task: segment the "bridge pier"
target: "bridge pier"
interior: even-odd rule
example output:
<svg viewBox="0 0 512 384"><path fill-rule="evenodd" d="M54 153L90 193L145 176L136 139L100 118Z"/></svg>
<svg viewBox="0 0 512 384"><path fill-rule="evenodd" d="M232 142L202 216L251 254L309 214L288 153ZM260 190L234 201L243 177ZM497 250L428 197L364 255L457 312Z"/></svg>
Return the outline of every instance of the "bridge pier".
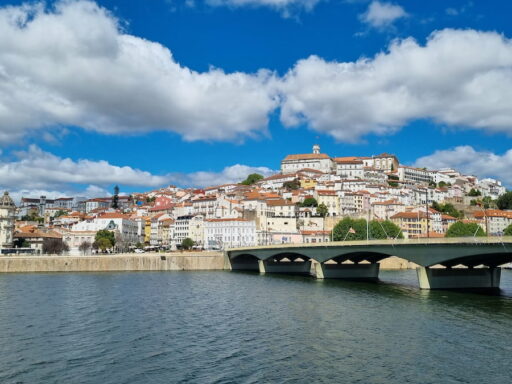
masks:
<svg viewBox="0 0 512 384"><path fill-rule="evenodd" d="M380 265L379 263L363 264L337 264L315 263L315 277L318 279L343 279L366 280L374 281L378 280L379 269Z"/></svg>
<svg viewBox="0 0 512 384"><path fill-rule="evenodd" d="M288 274L309 275L311 268L311 261L309 260L301 262L286 261L260 260L258 261L259 269L259 273L277 273Z"/></svg>
<svg viewBox="0 0 512 384"><path fill-rule="evenodd" d="M440 268L418 267L417 272L420 289L498 289L500 285L501 268L497 267L489 268Z"/></svg>

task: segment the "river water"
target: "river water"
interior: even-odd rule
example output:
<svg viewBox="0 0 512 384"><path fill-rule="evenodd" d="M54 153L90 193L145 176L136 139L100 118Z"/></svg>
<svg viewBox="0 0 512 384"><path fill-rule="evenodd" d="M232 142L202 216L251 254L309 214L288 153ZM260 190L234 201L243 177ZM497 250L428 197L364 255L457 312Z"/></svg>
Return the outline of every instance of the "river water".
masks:
<svg viewBox="0 0 512 384"><path fill-rule="evenodd" d="M0 383L403 383L512 383L512 271L502 271L502 294L494 296L444 291L419 291L414 271L381 271L381 283L360 283L337 281L318 281L308 278L228 272L156 272L134 273L0 274Z"/></svg>

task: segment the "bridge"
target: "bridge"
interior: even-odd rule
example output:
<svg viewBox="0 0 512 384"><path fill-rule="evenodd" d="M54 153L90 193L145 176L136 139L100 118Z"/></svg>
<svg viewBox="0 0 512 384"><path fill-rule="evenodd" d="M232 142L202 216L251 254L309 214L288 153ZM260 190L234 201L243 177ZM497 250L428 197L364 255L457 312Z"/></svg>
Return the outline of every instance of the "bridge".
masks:
<svg viewBox="0 0 512 384"><path fill-rule="evenodd" d="M501 273L500 265L512 262L512 237L493 238L489 237L469 238L411 239L352 241L309 244L287 244L228 249L225 253L230 270L251 270L263 273L282 273L312 275L319 279L353 279L378 280L379 261L394 256L410 261L418 265L417 272L420 289L427 289L499 288Z"/></svg>

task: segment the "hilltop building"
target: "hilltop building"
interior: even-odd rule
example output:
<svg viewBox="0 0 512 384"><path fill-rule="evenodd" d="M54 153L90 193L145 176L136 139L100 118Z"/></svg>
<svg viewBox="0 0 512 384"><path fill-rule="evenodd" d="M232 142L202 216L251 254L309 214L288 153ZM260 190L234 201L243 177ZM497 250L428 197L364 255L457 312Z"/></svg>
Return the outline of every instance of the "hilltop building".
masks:
<svg viewBox="0 0 512 384"><path fill-rule="evenodd" d="M13 244L13 236L15 224L15 218L16 206L14 202L7 191L6 191L0 199L0 253L2 253L2 250L6 248L12 248Z"/></svg>

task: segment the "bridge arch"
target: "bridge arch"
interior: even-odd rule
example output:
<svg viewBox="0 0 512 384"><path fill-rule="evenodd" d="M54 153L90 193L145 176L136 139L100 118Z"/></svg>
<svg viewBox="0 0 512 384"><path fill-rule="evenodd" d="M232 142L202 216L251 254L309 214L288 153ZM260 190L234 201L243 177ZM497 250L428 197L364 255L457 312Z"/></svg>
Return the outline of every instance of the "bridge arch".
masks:
<svg viewBox="0 0 512 384"><path fill-rule="evenodd" d="M387 253L377 252L363 251L358 252L351 252L340 254L329 259L325 261L331 261L331 260L337 263L342 263L346 261L350 261L357 264L365 261L371 263L375 263L386 258L393 256L393 255Z"/></svg>

